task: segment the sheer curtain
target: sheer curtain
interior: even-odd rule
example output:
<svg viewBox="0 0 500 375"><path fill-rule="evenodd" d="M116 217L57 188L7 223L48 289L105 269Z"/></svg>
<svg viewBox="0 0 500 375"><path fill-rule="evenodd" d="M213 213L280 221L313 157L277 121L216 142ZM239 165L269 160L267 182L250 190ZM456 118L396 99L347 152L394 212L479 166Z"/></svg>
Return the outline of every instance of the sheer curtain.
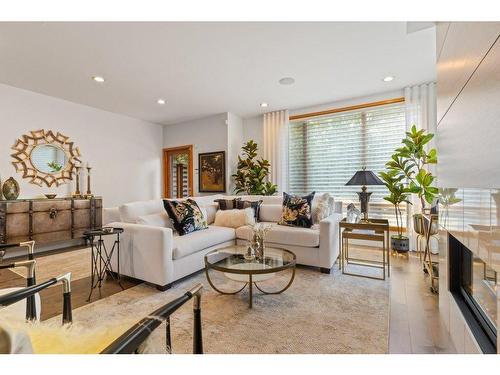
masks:
<svg viewBox="0 0 500 375"><path fill-rule="evenodd" d="M428 83L405 88L405 104L406 126L408 131L414 124L419 129L424 129L430 133L436 134L437 124L436 101L436 82ZM410 249L416 250L416 236L413 227L413 221L412 217L414 213L420 213L420 201L412 194L412 205L408 205L407 228L407 232L410 238ZM435 165L430 165L429 170L435 177L437 169ZM436 141L434 137L428 145L429 149L435 147Z"/></svg>
<svg viewBox="0 0 500 375"><path fill-rule="evenodd" d="M289 114L288 110L283 110L264 114L263 121L264 145L264 151L263 155L270 163L270 176L269 180L273 183L278 185L278 190L280 193L288 190L287 182L288 164L288 143L289 121Z"/></svg>

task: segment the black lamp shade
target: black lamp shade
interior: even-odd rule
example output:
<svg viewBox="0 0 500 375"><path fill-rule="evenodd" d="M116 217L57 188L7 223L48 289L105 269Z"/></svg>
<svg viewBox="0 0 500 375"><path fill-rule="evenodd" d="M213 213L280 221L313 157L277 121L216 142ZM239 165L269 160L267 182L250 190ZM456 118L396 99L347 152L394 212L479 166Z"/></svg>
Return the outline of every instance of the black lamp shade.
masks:
<svg viewBox="0 0 500 375"><path fill-rule="evenodd" d="M362 171L357 171L354 175L345 185L354 185L358 186L371 185L384 185L384 184L372 171L364 170L360 170Z"/></svg>

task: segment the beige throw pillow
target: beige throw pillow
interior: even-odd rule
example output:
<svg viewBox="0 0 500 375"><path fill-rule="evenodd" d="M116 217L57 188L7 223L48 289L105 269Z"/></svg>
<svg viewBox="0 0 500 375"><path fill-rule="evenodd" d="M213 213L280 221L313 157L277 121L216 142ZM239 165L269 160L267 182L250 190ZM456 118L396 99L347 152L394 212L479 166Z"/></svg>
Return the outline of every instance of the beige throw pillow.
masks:
<svg viewBox="0 0 500 375"><path fill-rule="evenodd" d="M223 210L218 210L216 214L214 225L217 226L236 228L241 227L247 225L254 225L255 223L254 211L251 207L240 210L239 209Z"/></svg>

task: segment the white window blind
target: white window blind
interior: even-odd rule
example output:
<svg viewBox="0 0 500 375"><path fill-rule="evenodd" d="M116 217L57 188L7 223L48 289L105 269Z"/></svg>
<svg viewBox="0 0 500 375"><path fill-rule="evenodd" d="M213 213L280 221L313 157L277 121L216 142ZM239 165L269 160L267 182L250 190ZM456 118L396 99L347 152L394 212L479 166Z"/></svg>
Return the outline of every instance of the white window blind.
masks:
<svg viewBox="0 0 500 375"><path fill-rule="evenodd" d="M405 111L404 104L393 104L348 112L344 112L307 120L291 122L289 136L289 190L295 194L306 194L312 191L321 192L330 192L337 200L341 200L345 203L355 203L357 208L361 207L356 193L361 187L344 185L363 166L377 174L385 168L385 164L390 158L395 149L399 147L405 135ZM369 186L367 190L373 192L370 201L369 216L373 218L388 218L392 226L395 222L393 207L382 198L387 194L386 186Z"/></svg>

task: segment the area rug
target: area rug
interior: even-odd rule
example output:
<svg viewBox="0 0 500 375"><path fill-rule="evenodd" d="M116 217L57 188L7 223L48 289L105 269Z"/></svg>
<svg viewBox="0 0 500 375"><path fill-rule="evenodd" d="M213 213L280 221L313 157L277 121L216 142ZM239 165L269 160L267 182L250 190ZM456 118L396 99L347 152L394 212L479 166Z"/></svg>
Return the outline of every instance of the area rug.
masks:
<svg viewBox="0 0 500 375"><path fill-rule="evenodd" d="M344 275L337 268L330 274L323 274L315 269L298 267L293 285L285 292L278 295L264 295L256 290L254 294L253 309L249 309L247 289L236 295L220 295L209 287L204 273L199 273L177 284L170 290L162 293L144 283L73 311L74 329L99 329L102 333L116 329L117 325L123 326L123 330L174 298L181 295L192 286L198 283L203 283L202 316L204 353L388 353L389 282ZM171 317L173 353L192 353L192 305L188 302ZM165 328L163 323L151 336L146 349L154 353L165 353ZM285 273L264 283L268 289L278 288L286 282L289 275ZM228 289L236 287L235 282L226 282L224 276L215 272L215 281ZM56 317L51 320L61 319Z"/></svg>
<svg viewBox="0 0 500 375"><path fill-rule="evenodd" d="M51 254L43 256L35 256L36 264L36 275L37 283L43 282L67 272L71 272L71 279L73 281L85 278L91 276L91 248L85 248L84 249L74 250L55 254ZM25 278L26 278L26 268L18 268L10 270Z"/></svg>

